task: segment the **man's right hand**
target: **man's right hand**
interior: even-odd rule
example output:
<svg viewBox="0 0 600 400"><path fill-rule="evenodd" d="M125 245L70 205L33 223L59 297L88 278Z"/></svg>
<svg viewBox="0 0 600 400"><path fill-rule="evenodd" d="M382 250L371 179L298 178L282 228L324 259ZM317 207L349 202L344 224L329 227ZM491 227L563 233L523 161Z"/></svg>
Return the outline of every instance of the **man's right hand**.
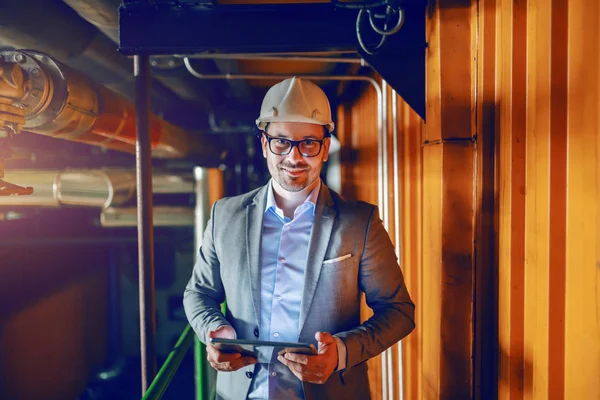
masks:
<svg viewBox="0 0 600 400"><path fill-rule="evenodd" d="M257 362L256 358L248 356L242 357L241 353L223 353L216 349L212 344L208 343L206 347L207 349L207 359L212 367L218 371L227 372L235 371L249 365L254 364ZM217 330L208 332L208 338L220 338L235 339L235 330L230 326L220 326Z"/></svg>

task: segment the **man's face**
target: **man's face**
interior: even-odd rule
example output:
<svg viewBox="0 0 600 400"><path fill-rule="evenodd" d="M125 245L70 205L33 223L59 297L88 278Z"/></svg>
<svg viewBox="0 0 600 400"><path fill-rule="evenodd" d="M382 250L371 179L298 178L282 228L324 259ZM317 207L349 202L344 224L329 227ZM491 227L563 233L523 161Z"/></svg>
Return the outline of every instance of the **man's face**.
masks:
<svg viewBox="0 0 600 400"><path fill-rule="evenodd" d="M297 146L292 148L291 152L284 156L273 154L269 148L268 139L263 135L261 139L262 145L263 155L266 159L269 171L273 179L284 189L290 192L299 192L311 185L319 177L322 167L323 162L327 161L330 143L330 139L325 140L319 154L313 157L306 157L300 154ZM324 140L324 130L323 126L309 123L291 122L274 122L269 124L267 134L271 137L287 139L295 141L310 139Z"/></svg>

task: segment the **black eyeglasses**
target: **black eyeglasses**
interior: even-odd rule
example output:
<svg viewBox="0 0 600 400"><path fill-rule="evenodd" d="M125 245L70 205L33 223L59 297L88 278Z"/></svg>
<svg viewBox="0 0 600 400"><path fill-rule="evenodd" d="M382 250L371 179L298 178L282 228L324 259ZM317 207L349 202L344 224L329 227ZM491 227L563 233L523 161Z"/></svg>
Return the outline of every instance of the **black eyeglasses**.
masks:
<svg viewBox="0 0 600 400"><path fill-rule="evenodd" d="M284 156L288 154L292 151L293 147L297 147L301 155L305 157L315 157L320 153L323 143L326 138L322 140L312 139L307 139L299 141L295 141L282 138L272 137L264 133L265 136L268 142L270 151L275 155Z"/></svg>

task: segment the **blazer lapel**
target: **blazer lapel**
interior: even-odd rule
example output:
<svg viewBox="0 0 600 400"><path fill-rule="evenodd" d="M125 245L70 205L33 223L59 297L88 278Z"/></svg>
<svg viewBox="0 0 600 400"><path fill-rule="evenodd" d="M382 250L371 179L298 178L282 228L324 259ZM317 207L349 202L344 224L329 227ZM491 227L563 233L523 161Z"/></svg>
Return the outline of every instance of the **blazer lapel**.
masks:
<svg viewBox="0 0 600 400"><path fill-rule="evenodd" d="M299 322L299 332L301 332L310 309L320 275L322 264L325 258L331 235L335 219L336 214L330 192L324 184L321 184L320 192L316 207L313 227L311 235L307 259Z"/></svg>
<svg viewBox="0 0 600 400"><path fill-rule="evenodd" d="M247 207L246 224L247 244L246 248L247 256L247 264L252 292L253 305L258 324L260 324L260 311L261 307L260 302L261 295L260 274L260 255L262 227L268 184L258 191L252 202Z"/></svg>

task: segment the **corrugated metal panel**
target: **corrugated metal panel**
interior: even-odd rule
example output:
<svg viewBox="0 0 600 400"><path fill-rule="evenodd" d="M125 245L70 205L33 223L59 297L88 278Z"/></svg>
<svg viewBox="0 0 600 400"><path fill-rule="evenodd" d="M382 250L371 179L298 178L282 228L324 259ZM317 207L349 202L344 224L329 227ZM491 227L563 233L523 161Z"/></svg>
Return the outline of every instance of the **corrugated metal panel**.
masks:
<svg viewBox="0 0 600 400"><path fill-rule="evenodd" d="M489 22L482 30L482 47L488 46L487 52L481 53L480 67L488 71L495 65L495 76L481 76L482 86L489 88L495 80L495 98L482 93L483 101L493 100L495 105L495 124L481 122L484 130L496 132L498 180L497 192L498 254L499 347L500 367L498 385L499 399L600 398L600 384L597 379L600 368L600 322L598 316L598 170L598 75L599 7L597 2L557 0L550 2L540 1L482 0L482 21ZM495 53L489 50L495 41Z"/></svg>
<svg viewBox="0 0 600 400"><path fill-rule="evenodd" d="M388 203L392 205L399 196L401 264L417 307L417 330L404 341L404 398L474 398L491 399L600 398L600 275L599 271L600 247L600 119L600 47L600 5L581 0L525 1L501 0L439 2L428 18L428 125L422 125L399 99L399 187L389 181ZM375 98L366 93L355 105L340 108L341 144L353 147L359 155L346 158L343 173L345 195L377 203ZM375 360L372 382L381 382L381 363ZM389 211L391 237L395 228L393 206ZM390 155L390 171L395 167Z"/></svg>

